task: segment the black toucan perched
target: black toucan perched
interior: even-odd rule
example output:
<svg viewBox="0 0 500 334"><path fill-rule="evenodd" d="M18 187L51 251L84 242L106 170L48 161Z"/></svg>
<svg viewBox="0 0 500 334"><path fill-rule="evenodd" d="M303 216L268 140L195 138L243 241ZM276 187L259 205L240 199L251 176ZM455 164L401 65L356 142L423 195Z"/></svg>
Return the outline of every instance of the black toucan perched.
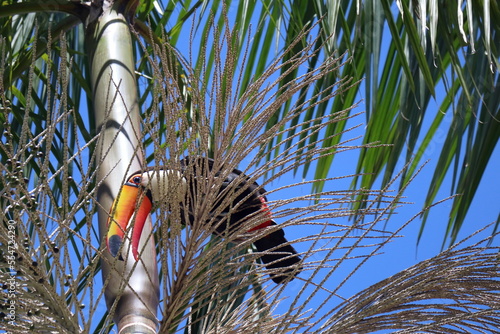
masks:
<svg viewBox="0 0 500 334"><path fill-rule="evenodd" d="M107 245L108 249L113 256L118 256L129 222L135 211L135 222L132 228L131 246L134 259L138 260L138 245L146 219L153 206L153 201L160 201L167 196L177 196L181 205L181 224L195 224L195 203L199 204L211 189L217 189L218 193L213 195L214 203L210 204L211 210L209 216L204 218L207 224L214 224L214 233L223 237L228 233L232 233L246 221L253 218L262 221L261 213L266 218L264 222L244 232L249 233L261 230L276 225L268 207L264 189L254 182L250 183L249 178L239 170L234 169L230 172L222 169L213 175L212 184L209 185L208 173L213 171L214 159L199 157L188 157L180 161L181 171L177 171L159 168L151 168L133 173L127 180L120 191L112 206L108 223ZM263 253L260 258L264 265L269 269L278 269L270 275L274 282L280 283L287 279L293 279L300 270L299 264L300 258L295 249L285 240L283 229L272 229L273 231L254 241L257 251ZM234 200L228 201L229 196L233 196Z"/></svg>

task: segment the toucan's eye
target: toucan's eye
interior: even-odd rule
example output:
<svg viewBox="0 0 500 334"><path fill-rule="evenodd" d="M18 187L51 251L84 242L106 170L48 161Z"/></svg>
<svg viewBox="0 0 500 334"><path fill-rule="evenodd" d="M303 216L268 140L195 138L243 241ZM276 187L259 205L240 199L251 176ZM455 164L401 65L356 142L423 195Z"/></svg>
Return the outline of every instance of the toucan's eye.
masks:
<svg viewBox="0 0 500 334"><path fill-rule="evenodd" d="M132 178L132 182L136 184L140 184L142 180L143 179L139 176L136 176Z"/></svg>

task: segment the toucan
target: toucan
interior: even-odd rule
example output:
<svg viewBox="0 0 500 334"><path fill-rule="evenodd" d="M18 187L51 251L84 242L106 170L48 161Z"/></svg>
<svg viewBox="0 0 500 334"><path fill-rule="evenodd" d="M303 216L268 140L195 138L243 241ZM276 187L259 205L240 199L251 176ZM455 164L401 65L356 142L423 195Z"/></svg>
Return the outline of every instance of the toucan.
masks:
<svg viewBox="0 0 500 334"><path fill-rule="evenodd" d="M286 240L283 229L278 228L276 222L272 219L264 189L238 169L227 170L222 168L214 172L214 159L196 156L183 158L180 162L180 171L156 167L151 167L132 173L122 187L110 210L108 222L108 231L106 239L107 247L112 256L122 259L120 252L124 237L131 223L132 232L131 241L132 253L136 262L139 258L138 245L146 219L153 207L153 203L160 201L167 196L175 196L174 201L180 202L180 223L194 225L199 219L196 207L200 208L200 201L211 198L211 202L202 204L210 206L210 213L201 218L203 224L215 234L224 237L232 233L243 232L243 235L258 233L263 236L253 241L255 248L261 253L260 260L267 268L273 271L269 274L275 283L281 283L293 279L300 271L300 257L294 247ZM242 232L241 227L253 218L260 223ZM129 222L134 215L135 222Z"/></svg>

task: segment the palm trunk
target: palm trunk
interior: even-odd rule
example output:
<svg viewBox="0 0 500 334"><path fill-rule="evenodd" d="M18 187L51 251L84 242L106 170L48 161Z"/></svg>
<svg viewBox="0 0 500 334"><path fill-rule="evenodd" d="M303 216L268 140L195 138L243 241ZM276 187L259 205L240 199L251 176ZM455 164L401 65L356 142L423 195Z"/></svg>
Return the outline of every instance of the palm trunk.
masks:
<svg viewBox="0 0 500 334"><path fill-rule="evenodd" d="M87 31L87 46L90 58L95 122L100 135L97 151L97 181L99 185L97 196L99 207L98 216L101 241L107 233L108 211L128 173L140 169L143 162L141 147L141 126L137 94L137 84L134 72L133 49L129 26L123 9L128 5L105 0L103 6ZM103 248L102 265L103 279L105 283L105 295L108 308L113 315L120 333L155 333L158 324L156 316L159 292L155 247L153 238L148 238L152 228L150 216L145 227L140 247L147 243L140 261L136 262L131 254L124 262L111 257L107 249ZM134 1L128 1L129 8L134 8Z"/></svg>

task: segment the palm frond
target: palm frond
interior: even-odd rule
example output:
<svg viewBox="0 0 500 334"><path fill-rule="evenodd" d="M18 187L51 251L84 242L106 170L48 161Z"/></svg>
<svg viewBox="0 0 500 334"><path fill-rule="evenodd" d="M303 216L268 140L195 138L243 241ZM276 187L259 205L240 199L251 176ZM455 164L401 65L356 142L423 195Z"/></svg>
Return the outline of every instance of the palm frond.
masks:
<svg viewBox="0 0 500 334"><path fill-rule="evenodd" d="M468 333L473 332L498 333L500 305L497 295L500 283L498 279L498 247L487 247L490 237L473 245L465 247L455 246L430 259L421 262L360 292L331 311L333 315L323 327L321 331L331 331L347 333L368 333L387 330L398 333L420 331L431 333Z"/></svg>
<svg viewBox="0 0 500 334"><path fill-rule="evenodd" d="M94 188L95 179L92 170L86 168L95 137L87 141L83 137L75 110L69 108L68 83L68 73L73 65L67 56L66 41L63 35L60 52L62 61L55 69L51 62L39 68L39 62L32 60L28 82L35 82L37 76L47 79L40 82L46 95L32 103L31 95L20 90L16 96L8 95L12 91L0 84L2 113L3 139L0 148L2 162L0 174L1 194L1 239L0 244L2 256L0 276L1 282L9 282L2 296L5 302L2 307L3 323L2 327L12 333L20 333L28 331L46 332L75 333L90 329L92 315L100 313L101 291L93 289L95 275L100 269L97 238L92 216L96 208ZM19 108L20 100L25 100L24 108ZM27 93L35 89L30 85Z"/></svg>

